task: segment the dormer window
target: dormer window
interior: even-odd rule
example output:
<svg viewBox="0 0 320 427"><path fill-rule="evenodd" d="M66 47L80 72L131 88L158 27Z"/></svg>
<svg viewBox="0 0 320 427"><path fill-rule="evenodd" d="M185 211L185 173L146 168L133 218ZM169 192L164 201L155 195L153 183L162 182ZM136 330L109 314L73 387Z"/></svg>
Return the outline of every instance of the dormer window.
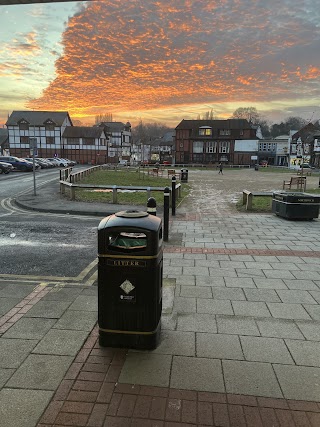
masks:
<svg viewBox="0 0 320 427"><path fill-rule="evenodd" d="M210 127L204 127L204 126L199 128L199 136L212 136L212 128Z"/></svg>
<svg viewBox="0 0 320 427"><path fill-rule="evenodd" d="M29 123L25 120L21 120L19 123L19 130L29 130Z"/></svg>
<svg viewBox="0 0 320 427"><path fill-rule="evenodd" d="M222 136L227 136L231 135L231 130L229 129L222 129L219 131L219 135Z"/></svg>
<svg viewBox="0 0 320 427"><path fill-rule="evenodd" d="M45 124L45 128L47 131L51 131L55 130L55 123L53 121L49 120L48 120L43 124Z"/></svg>

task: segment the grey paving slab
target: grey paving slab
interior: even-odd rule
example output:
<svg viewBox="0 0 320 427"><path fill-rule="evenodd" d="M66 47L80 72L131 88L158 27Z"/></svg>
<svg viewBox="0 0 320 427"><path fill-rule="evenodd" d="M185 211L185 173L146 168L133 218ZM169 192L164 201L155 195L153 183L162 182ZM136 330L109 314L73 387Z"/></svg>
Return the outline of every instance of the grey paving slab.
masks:
<svg viewBox="0 0 320 427"><path fill-rule="evenodd" d="M297 264L294 262L290 263L278 260L280 261L278 262L271 262L270 265L272 269L277 270L285 270L289 271L300 270L300 268L301 264Z"/></svg>
<svg viewBox="0 0 320 427"><path fill-rule="evenodd" d="M283 396L271 364L266 363L254 362L240 361L222 360L226 391L227 393L251 395L278 398L282 398Z"/></svg>
<svg viewBox="0 0 320 427"><path fill-rule="evenodd" d="M57 322L54 326L54 328L61 329L78 330L87 331L91 331L93 327L97 321L97 312L91 311L81 311L67 310Z"/></svg>
<svg viewBox="0 0 320 427"><path fill-rule="evenodd" d="M81 347L88 335L88 331L68 330L55 329L51 329L35 348L33 351L34 353L52 355L60 355L75 356Z"/></svg>
<svg viewBox="0 0 320 427"><path fill-rule="evenodd" d="M220 267L223 268L235 268L233 269L240 268L245 268L245 263L242 261L234 261L228 260L230 261L219 261Z"/></svg>
<svg viewBox="0 0 320 427"><path fill-rule="evenodd" d="M225 281L223 277L211 277L197 276L196 279L196 286L204 286L221 287L225 287Z"/></svg>
<svg viewBox="0 0 320 427"><path fill-rule="evenodd" d="M246 297L248 301L265 302L281 302L281 301L275 290L271 289L244 289L244 292Z"/></svg>
<svg viewBox="0 0 320 427"><path fill-rule="evenodd" d="M303 336L299 329L293 320L291 320L268 318L270 319L256 319L256 322L260 331L261 335L265 337L287 338L296 339L303 339Z"/></svg>
<svg viewBox="0 0 320 427"><path fill-rule="evenodd" d="M241 278L237 277L239 278L225 278L225 282L227 287L246 288L255 288L255 284L252 278L250 277Z"/></svg>
<svg viewBox="0 0 320 427"><path fill-rule="evenodd" d="M244 262L249 261L247 262L251 261L254 261L254 259L252 255L231 255L229 256L231 261L242 261Z"/></svg>
<svg viewBox="0 0 320 427"><path fill-rule="evenodd" d="M1 422L1 427L35 427L53 395L53 391L36 390L6 389L1 389L0 394Z"/></svg>
<svg viewBox="0 0 320 427"><path fill-rule="evenodd" d="M170 331L162 331L161 335L161 339L159 344L157 348L152 352L155 354L169 354L174 355L195 356L195 332Z"/></svg>
<svg viewBox="0 0 320 427"><path fill-rule="evenodd" d="M300 279L315 280L320 280L320 273L316 272L318 271L312 271L308 270L306 271L293 271L292 273L296 279Z"/></svg>
<svg viewBox="0 0 320 427"><path fill-rule="evenodd" d="M271 315L267 307L266 303L262 302L242 301L232 301L232 305L234 310L235 315L245 316L258 317L270 317Z"/></svg>
<svg viewBox="0 0 320 427"><path fill-rule="evenodd" d="M9 284L0 290L0 299L1 297L10 298L20 298L22 299L28 295L33 291L36 286L37 285L31 284L33 285L23 284L17 284L11 283L13 284Z"/></svg>
<svg viewBox="0 0 320 427"><path fill-rule="evenodd" d="M304 306L305 310L309 313L310 317L315 320L320 320L320 306L318 305L311 305L305 304Z"/></svg>
<svg viewBox="0 0 320 427"><path fill-rule="evenodd" d="M311 341L293 340L286 339L285 341L297 365L307 366L320 367L320 342Z"/></svg>
<svg viewBox="0 0 320 427"><path fill-rule="evenodd" d="M211 289L210 287L190 286L182 286L180 292L180 296L185 297L193 297L198 298L196 297L205 298L212 298L212 294Z"/></svg>
<svg viewBox="0 0 320 427"><path fill-rule="evenodd" d="M79 295L70 306L70 310L81 311L90 311L97 312L98 308L98 301L96 296L93 296Z"/></svg>
<svg viewBox="0 0 320 427"><path fill-rule="evenodd" d="M201 391L216 392L225 392L222 370L220 360L201 358L191 358L180 356L174 356L173 359L170 384L170 387L175 388Z"/></svg>
<svg viewBox="0 0 320 427"><path fill-rule="evenodd" d="M319 289L315 283L311 280L296 279L294 280L284 280L284 282L288 288L293 290L293 289L309 291L312 290L318 291Z"/></svg>
<svg viewBox="0 0 320 427"><path fill-rule="evenodd" d="M0 368L18 368L19 366L33 349L37 345L38 341L34 340L14 339L8 339L1 337L0 340Z"/></svg>
<svg viewBox="0 0 320 427"><path fill-rule="evenodd" d="M299 264L299 266L300 270L305 271L313 271L318 272L320 271L319 264L306 263L304 264Z"/></svg>
<svg viewBox="0 0 320 427"><path fill-rule="evenodd" d="M202 314L196 313L194 314L179 314L177 321L177 329L182 331L203 332L217 333L217 328L215 316L210 314Z"/></svg>
<svg viewBox="0 0 320 427"><path fill-rule="evenodd" d="M241 336L241 343L244 355L246 360L250 361L263 362L277 363L290 364L295 364L283 340L276 338L255 337L245 336Z"/></svg>
<svg viewBox="0 0 320 427"><path fill-rule="evenodd" d="M0 300L0 316L4 315L12 309L16 305L21 301L21 298L9 298L1 297Z"/></svg>
<svg viewBox="0 0 320 427"><path fill-rule="evenodd" d="M13 325L3 336L5 338L18 338L27 340L30 339L39 340L56 324L56 319L34 318L22 317L18 322Z"/></svg>
<svg viewBox="0 0 320 427"><path fill-rule="evenodd" d="M319 401L320 391L320 369L318 368L297 366L281 365L274 364L273 367L279 382L285 398L290 399L308 401Z"/></svg>
<svg viewBox="0 0 320 427"><path fill-rule="evenodd" d="M73 357L67 356L44 355L36 354L30 354L27 358L21 365L11 378L6 385L7 387L43 390L55 390L60 383L73 360Z"/></svg>
<svg viewBox="0 0 320 427"><path fill-rule="evenodd" d="M62 286L57 286L53 287L51 291L43 297L44 301L48 300L55 301L69 301L73 302L77 296L81 294L82 288L80 287L74 287L76 286L69 287L61 285Z"/></svg>
<svg viewBox="0 0 320 427"><path fill-rule="evenodd" d="M226 359L243 360L244 358L238 336L234 335L221 334L203 333L196 333L196 339L197 345L196 347L197 357L211 358L222 359Z"/></svg>
<svg viewBox="0 0 320 427"><path fill-rule="evenodd" d="M230 301L224 300L202 299L198 298L197 301L197 313L221 314L233 315L233 310Z"/></svg>
<svg viewBox="0 0 320 427"><path fill-rule="evenodd" d="M220 288L214 287L211 288L212 292L212 295L214 299L223 300L246 300L246 298L242 288L232 288L222 287Z"/></svg>
<svg viewBox="0 0 320 427"><path fill-rule="evenodd" d="M172 355L165 355L141 352L129 352L126 357L126 360L123 367L118 381L121 383L137 384L142 385L149 385L163 387L168 387L172 360Z"/></svg>
<svg viewBox="0 0 320 427"><path fill-rule="evenodd" d="M217 261L207 260L207 259L205 260L195 260L195 266L198 267L214 267L219 268L219 262ZM190 260L185 260L185 262L190 264Z"/></svg>
<svg viewBox="0 0 320 427"><path fill-rule="evenodd" d="M237 276L237 274L235 270L234 269L230 269L224 268L226 269L220 268L219 269L213 268L209 268L209 273L211 277L215 277L232 278L236 278Z"/></svg>
<svg viewBox="0 0 320 427"><path fill-rule="evenodd" d="M188 297L175 297L174 302L174 310L178 313L195 313L196 311L196 298Z"/></svg>
<svg viewBox="0 0 320 427"><path fill-rule="evenodd" d="M243 316L216 316L216 318L218 333L244 335L248 335L259 336L260 334L259 330L254 320Z"/></svg>
<svg viewBox="0 0 320 427"><path fill-rule="evenodd" d="M307 340L316 341L320 341L320 322L318 321L296 321L297 325L301 331L303 335Z"/></svg>
<svg viewBox="0 0 320 427"><path fill-rule="evenodd" d="M282 279L276 279L258 278L254 278L254 282L257 288L262 289L287 289L287 285L286 284Z"/></svg>
<svg viewBox="0 0 320 427"><path fill-rule="evenodd" d="M310 291L310 295L316 300L319 305L320 303L320 291Z"/></svg>
<svg viewBox="0 0 320 427"><path fill-rule="evenodd" d="M8 369L10 368L4 369L0 368L0 391L1 389L9 379L15 371L15 369Z"/></svg>
<svg viewBox="0 0 320 427"><path fill-rule="evenodd" d="M291 319L310 319L310 317L307 312L301 304L274 303L267 303L269 309L271 313L274 318Z"/></svg>
<svg viewBox="0 0 320 427"><path fill-rule="evenodd" d="M296 273L301 273L301 271L294 271L295 275L286 269L275 269L269 270L265 269L267 270L263 270L266 277L271 279L272 278L281 279L285 279L287 280L297 278ZM279 263L280 265L282 264L280 263Z"/></svg>
<svg viewBox="0 0 320 427"><path fill-rule="evenodd" d="M58 305L56 301L44 301L40 300L37 304L30 309L25 315L26 317L30 317L53 318L60 318L64 312L69 306L71 302L65 301L67 302L61 301L60 301Z"/></svg>
<svg viewBox="0 0 320 427"><path fill-rule="evenodd" d="M176 279L176 284L179 285L185 286L186 285L191 286L196 284L196 280L195 276L190 275L192 276L182 275L184 276L178 276Z"/></svg>
<svg viewBox="0 0 320 427"><path fill-rule="evenodd" d="M312 297L308 291L302 290L277 290L277 293L281 299L283 303L295 303L304 304L302 303L311 304L317 304L317 301Z"/></svg>
<svg viewBox="0 0 320 427"><path fill-rule="evenodd" d="M195 275L200 276L202 275L207 276L209 275L209 271L208 267L204 267L198 266L200 267L183 267L182 270L182 274L191 275Z"/></svg>
<svg viewBox="0 0 320 427"><path fill-rule="evenodd" d="M263 270L255 269L236 269L236 271L238 278L252 278L252 279L260 277L264 278L265 276L265 275ZM246 286L249 287L255 287L253 286Z"/></svg>
<svg viewBox="0 0 320 427"><path fill-rule="evenodd" d="M253 260L251 261L245 262L245 268L247 268L253 270L259 270L270 269L272 268L270 264L271 263L265 262L258 262Z"/></svg>

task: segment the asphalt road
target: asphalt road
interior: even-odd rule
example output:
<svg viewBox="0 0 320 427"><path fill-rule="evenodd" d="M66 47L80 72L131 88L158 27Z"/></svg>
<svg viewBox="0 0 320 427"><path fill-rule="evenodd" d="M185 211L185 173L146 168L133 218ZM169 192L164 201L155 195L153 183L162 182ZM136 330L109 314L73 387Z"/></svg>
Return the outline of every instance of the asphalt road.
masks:
<svg viewBox="0 0 320 427"><path fill-rule="evenodd" d="M0 278L11 279L22 279L29 275L36 280L51 281L58 281L67 278L67 281L80 282L88 276L92 275L95 269L94 261L97 255L97 236L96 229L99 223L99 218L30 212L16 209L10 204L10 200L18 195L27 191L33 191L33 173L16 173L0 176ZM59 179L59 170L42 170L36 173L36 188Z"/></svg>

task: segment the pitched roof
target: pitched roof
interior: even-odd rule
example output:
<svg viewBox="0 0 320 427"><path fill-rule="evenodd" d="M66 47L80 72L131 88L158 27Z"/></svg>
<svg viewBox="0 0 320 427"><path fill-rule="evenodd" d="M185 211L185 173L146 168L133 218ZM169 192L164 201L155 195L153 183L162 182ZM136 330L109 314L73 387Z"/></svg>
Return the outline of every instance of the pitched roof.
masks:
<svg viewBox="0 0 320 427"><path fill-rule="evenodd" d="M226 120L182 120L175 129L193 129L205 126L211 127L217 129L251 129L251 125L249 123L246 119L228 119Z"/></svg>
<svg viewBox="0 0 320 427"><path fill-rule="evenodd" d="M47 120L53 121L57 126L61 126L66 118L67 117L72 125L72 122L68 112L43 111L13 111L6 123L7 126L11 126L18 125L21 119L25 120L32 126L39 126L44 125Z"/></svg>
<svg viewBox="0 0 320 427"><path fill-rule="evenodd" d="M104 138L104 129L100 127L89 127L71 126L67 126L64 131L62 136L64 137L62 138Z"/></svg>
<svg viewBox="0 0 320 427"><path fill-rule="evenodd" d="M299 139L299 136L303 142L304 141L309 137L314 135L315 134L319 133L319 129L312 123L308 123L308 124L292 135L292 139L295 140Z"/></svg>
<svg viewBox="0 0 320 427"><path fill-rule="evenodd" d="M102 122L95 126L99 126L101 127L103 126L107 128L108 130L109 131L113 132L117 132L125 130L126 125L122 122ZM129 123L128 126L130 125Z"/></svg>

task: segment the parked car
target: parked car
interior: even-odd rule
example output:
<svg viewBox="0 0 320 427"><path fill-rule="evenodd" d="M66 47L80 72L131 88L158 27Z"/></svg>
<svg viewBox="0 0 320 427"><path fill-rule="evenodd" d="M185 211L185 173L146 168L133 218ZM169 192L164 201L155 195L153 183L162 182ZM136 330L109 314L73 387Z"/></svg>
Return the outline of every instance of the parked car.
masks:
<svg viewBox="0 0 320 427"><path fill-rule="evenodd" d="M49 160L45 158L38 158L38 159L46 164L48 168L54 168L56 165L52 162Z"/></svg>
<svg viewBox="0 0 320 427"><path fill-rule="evenodd" d="M41 169L41 164L37 161L39 160L35 159L35 168L37 169ZM33 159L31 158L25 158L22 160L26 160L26 161L31 163L33 167Z"/></svg>
<svg viewBox="0 0 320 427"><path fill-rule="evenodd" d="M44 169L49 167L49 164L43 161L43 160L39 158L35 158L35 163L40 166L38 167ZM29 162L33 163L33 158L25 158L25 160L29 161Z"/></svg>
<svg viewBox="0 0 320 427"><path fill-rule="evenodd" d="M62 167L67 167L69 166L66 160L59 158L55 157L53 158L48 158L49 161L51 161L57 165L55 166Z"/></svg>
<svg viewBox="0 0 320 427"><path fill-rule="evenodd" d="M0 174L5 173L3 174L8 174L9 172L13 170L13 166L9 163L4 162L0 161Z"/></svg>
<svg viewBox="0 0 320 427"><path fill-rule="evenodd" d="M33 167L32 163L20 158L12 156L0 156L0 161L3 161L9 163L13 166L14 169L22 171L33 171Z"/></svg>

